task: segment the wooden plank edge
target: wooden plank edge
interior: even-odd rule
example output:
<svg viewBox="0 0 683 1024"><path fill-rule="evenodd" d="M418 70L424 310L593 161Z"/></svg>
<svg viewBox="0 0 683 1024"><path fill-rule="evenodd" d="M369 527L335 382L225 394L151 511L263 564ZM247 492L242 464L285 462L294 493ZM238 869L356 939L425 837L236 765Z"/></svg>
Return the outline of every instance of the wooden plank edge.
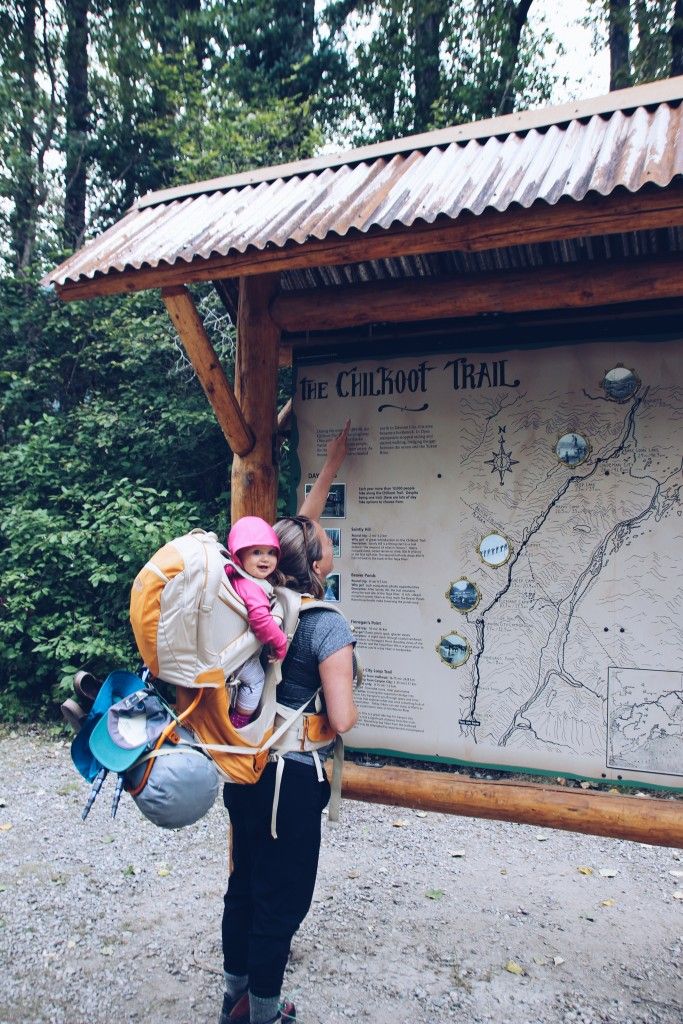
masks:
<svg viewBox="0 0 683 1024"><path fill-rule="evenodd" d="M512 822L683 849L683 802L651 797L646 798L549 786L530 782L475 780L447 773L395 767L370 768L345 762L342 783L342 795L347 799L486 819Z"/></svg>
<svg viewBox="0 0 683 1024"><path fill-rule="evenodd" d="M374 323L392 323L474 316L484 313L510 313L549 309L575 309L651 299L673 298L683 295L683 253L668 256L540 267L516 271L503 270L477 274L382 281L347 286L280 292L271 304L271 315L283 330L289 332L330 330Z"/></svg>

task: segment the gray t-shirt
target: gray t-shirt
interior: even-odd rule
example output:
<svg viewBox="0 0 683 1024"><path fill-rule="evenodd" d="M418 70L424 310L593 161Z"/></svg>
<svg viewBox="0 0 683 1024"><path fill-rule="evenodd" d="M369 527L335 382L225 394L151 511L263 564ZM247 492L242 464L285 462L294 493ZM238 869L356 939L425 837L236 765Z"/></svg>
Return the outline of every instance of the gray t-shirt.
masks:
<svg viewBox="0 0 683 1024"><path fill-rule="evenodd" d="M277 702L293 709L301 707L308 698L312 698L321 685L319 663L349 644L355 645L355 639L345 618L333 609L314 608L301 614L297 628L282 666L282 680L277 689ZM290 751L284 755L285 758L313 764L312 753ZM318 755L323 761L331 752L333 744L318 750ZM322 709L324 710L324 699L321 692ZM309 710L314 711L314 705L312 701Z"/></svg>
<svg viewBox="0 0 683 1024"><path fill-rule="evenodd" d="M302 613L289 649L282 664L282 681L278 686L277 701L287 707L298 708L321 687L319 663L349 644L355 645L355 639L345 618L333 609L314 608Z"/></svg>

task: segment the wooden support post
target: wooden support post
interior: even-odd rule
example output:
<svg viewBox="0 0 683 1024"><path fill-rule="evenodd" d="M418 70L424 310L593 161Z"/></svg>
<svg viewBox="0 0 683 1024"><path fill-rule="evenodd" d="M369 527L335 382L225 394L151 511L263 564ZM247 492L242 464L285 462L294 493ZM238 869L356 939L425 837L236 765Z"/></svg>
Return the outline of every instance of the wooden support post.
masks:
<svg viewBox="0 0 683 1024"><path fill-rule="evenodd" d="M233 452L244 457L254 446L254 437L246 422L214 349L205 331L202 321L186 286L175 286L162 290L162 298L225 436Z"/></svg>
<svg viewBox="0 0 683 1024"><path fill-rule="evenodd" d="M292 398L289 398L278 414L277 421L278 431L282 432L288 428L292 413L293 407Z"/></svg>
<svg viewBox="0 0 683 1024"><path fill-rule="evenodd" d="M347 762L344 767L342 793L345 798L445 813L530 824L538 826L629 840L657 845L683 848L683 806L680 801L638 798L614 794L562 788L530 782L481 781L450 774L394 767L368 768Z"/></svg>
<svg viewBox="0 0 683 1024"><path fill-rule="evenodd" d="M277 489L277 460L276 443L277 421L277 387L280 331L270 317L269 305L279 282L279 274L240 279L238 317L238 339L235 369L235 393L255 440L253 448L245 457L234 457L232 471L231 517L233 522L242 515L258 515L271 522L275 520Z"/></svg>
<svg viewBox="0 0 683 1024"><path fill-rule="evenodd" d="M676 254L671 256L598 263L582 263L520 271L461 275L456 277L390 281L333 288L282 292L273 299L270 313L282 329L290 332L324 330L384 322L400 322L470 316L498 312L514 313L530 310L580 308L643 300L683 296L683 256Z"/></svg>

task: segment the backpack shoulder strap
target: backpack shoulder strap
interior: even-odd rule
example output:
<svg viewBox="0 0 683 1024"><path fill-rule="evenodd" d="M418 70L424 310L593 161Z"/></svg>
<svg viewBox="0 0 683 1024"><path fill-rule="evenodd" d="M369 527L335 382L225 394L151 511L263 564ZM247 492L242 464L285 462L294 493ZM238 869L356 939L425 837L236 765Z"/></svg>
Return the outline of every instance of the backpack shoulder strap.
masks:
<svg viewBox="0 0 683 1024"><path fill-rule="evenodd" d="M282 628L290 641L293 636L298 624L300 611L302 606L302 595L286 587L280 586L274 587L274 594L277 602L282 610Z"/></svg>
<svg viewBox="0 0 683 1024"><path fill-rule="evenodd" d="M314 598L302 594L302 598L300 611L303 612L319 608L321 608L335 612L345 618L344 613L332 602Z"/></svg>
<svg viewBox="0 0 683 1024"><path fill-rule="evenodd" d="M237 574L260 587L265 593L268 598L272 599L274 592L274 587L266 580L261 580L252 576L245 571L230 558L226 558L226 564Z"/></svg>

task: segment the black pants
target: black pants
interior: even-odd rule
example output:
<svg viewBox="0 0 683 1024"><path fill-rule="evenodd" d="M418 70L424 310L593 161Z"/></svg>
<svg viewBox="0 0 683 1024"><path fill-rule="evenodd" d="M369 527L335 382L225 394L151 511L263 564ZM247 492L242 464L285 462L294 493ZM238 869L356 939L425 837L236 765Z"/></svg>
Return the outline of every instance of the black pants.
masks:
<svg viewBox="0 0 683 1024"><path fill-rule="evenodd" d="M277 817L277 839L272 839L270 829L276 765L270 762L256 785L225 784L223 798L231 820L233 866L224 900L222 935L225 970L232 974L249 976L249 991L262 998L279 996L293 935L310 908L317 872L321 834L321 812L329 800L330 786L326 779L319 783L314 766L286 759L282 780Z"/></svg>

